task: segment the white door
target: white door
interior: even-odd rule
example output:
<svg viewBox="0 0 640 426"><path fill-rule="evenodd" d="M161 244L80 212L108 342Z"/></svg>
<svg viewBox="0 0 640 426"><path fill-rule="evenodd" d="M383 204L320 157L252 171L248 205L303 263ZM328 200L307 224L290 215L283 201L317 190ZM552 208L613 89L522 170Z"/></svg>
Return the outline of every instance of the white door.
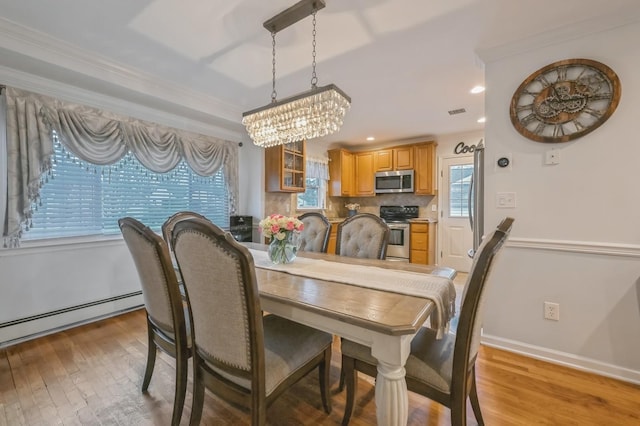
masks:
<svg viewBox="0 0 640 426"><path fill-rule="evenodd" d="M473 246L473 235L469 219L469 188L474 165L472 156L443 158L441 171L442 183L440 206L439 230L440 234L440 256L439 265L453 268L461 272L469 272L472 262L467 253Z"/></svg>

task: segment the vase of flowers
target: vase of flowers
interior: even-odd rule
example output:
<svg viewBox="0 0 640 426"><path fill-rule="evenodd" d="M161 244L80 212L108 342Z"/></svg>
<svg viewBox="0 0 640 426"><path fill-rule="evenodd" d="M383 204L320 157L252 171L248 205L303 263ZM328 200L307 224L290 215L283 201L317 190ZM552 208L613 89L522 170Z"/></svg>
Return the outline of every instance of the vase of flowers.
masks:
<svg viewBox="0 0 640 426"><path fill-rule="evenodd" d="M290 263L295 260L300 243L299 237L300 233L304 228L304 223L295 217L288 217L277 214L273 214L260 221L259 226L260 230L266 238L271 239L267 252L268 256L273 263L278 264Z"/></svg>
<svg viewBox="0 0 640 426"><path fill-rule="evenodd" d="M347 208L348 212L348 218L357 214L360 207L360 205L356 203L349 203L344 205Z"/></svg>

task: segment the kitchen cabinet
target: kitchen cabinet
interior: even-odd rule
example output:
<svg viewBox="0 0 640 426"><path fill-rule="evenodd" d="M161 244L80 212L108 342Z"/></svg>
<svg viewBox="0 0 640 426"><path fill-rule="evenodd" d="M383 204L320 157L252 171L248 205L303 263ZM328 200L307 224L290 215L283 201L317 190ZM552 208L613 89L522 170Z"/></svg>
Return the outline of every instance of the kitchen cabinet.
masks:
<svg viewBox="0 0 640 426"><path fill-rule="evenodd" d="M429 141L428 143L418 144L414 146L415 167L414 184L415 195L436 195L436 182L435 159L435 143Z"/></svg>
<svg viewBox="0 0 640 426"><path fill-rule="evenodd" d="M412 146L405 146L407 147L395 148L393 149L394 167L395 170L409 170L414 169L414 150Z"/></svg>
<svg viewBox="0 0 640 426"><path fill-rule="evenodd" d="M412 145L408 145L408 146L393 148L379 150L374 152L374 163L375 171L410 170L414 168L414 150Z"/></svg>
<svg viewBox="0 0 640 426"><path fill-rule="evenodd" d="M354 154L355 162L355 188L354 195L359 197L368 196L375 196L374 165L374 152L363 152Z"/></svg>
<svg viewBox="0 0 640 426"><path fill-rule="evenodd" d="M375 164L375 171L393 171L393 154L392 149L385 149L383 150L379 150L374 152Z"/></svg>
<svg viewBox="0 0 640 426"><path fill-rule="evenodd" d="M327 248L327 253L330 254L335 254L336 252L337 234L337 230L339 222L333 222L331 223L331 227Z"/></svg>
<svg viewBox="0 0 640 426"><path fill-rule="evenodd" d="M410 222L410 263L423 264L431 264L435 263L435 223L417 221L415 222Z"/></svg>
<svg viewBox="0 0 640 426"><path fill-rule="evenodd" d="M328 150L329 162L329 174L330 178L329 183L329 196L354 196L354 189L355 170L354 163L354 154L344 149Z"/></svg>
<svg viewBox="0 0 640 426"><path fill-rule="evenodd" d="M265 149L265 190L268 192L288 192L292 193L305 191L305 141L300 141L289 144L270 147Z"/></svg>

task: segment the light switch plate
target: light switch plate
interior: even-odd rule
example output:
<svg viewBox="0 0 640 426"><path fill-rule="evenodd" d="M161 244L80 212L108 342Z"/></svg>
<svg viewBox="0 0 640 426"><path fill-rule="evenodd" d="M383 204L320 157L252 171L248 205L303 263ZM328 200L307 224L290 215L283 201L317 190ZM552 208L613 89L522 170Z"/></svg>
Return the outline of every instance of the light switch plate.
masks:
<svg viewBox="0 0 640 426"><path fill-rule="evenodd" d="M496 194L496 208L516 208L516 192L500 192Z"/></svg>

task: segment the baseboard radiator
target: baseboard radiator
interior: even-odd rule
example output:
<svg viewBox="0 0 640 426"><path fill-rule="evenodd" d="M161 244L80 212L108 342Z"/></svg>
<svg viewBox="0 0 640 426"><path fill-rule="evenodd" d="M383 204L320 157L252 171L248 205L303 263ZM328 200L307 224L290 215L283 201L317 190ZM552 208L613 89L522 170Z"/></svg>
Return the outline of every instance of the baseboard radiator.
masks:
<svg viewBox="0 0 640 426"><path fill-rule="evenodd" d="M129 293L111 297L26 317L0 323L0 348L4 348L12 345L71 328L141 308L144 304L141 290Z"/></svg>

